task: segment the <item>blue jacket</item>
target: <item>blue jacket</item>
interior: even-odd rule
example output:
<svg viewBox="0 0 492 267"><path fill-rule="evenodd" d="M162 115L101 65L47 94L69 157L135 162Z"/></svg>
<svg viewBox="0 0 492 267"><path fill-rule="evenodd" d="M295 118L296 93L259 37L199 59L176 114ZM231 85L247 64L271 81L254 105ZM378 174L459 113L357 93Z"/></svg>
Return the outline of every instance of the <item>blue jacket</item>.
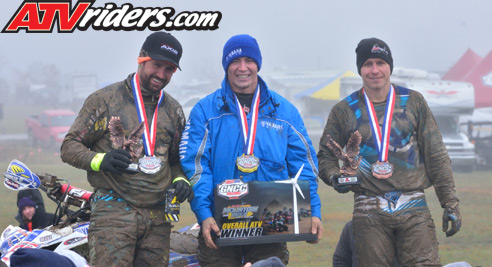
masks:
<svg viewBox="0 0 492 267"><path fill-rule="evenodd" d="M311 209L312 215L321 218L320 209L320 199L317 193L317 186L318 164L316 154L299 113L293 105L280 95L268 89L264 81L258 75L258 81L260 85L260 106L254 150L254 155L261 161L258 170L252 173L245 173L239 170L236 165L236 158L243 154L244 141L241 135L239 118L235 96L226 78L222 83L222 88L202 99L193 107L188 121L183 132L180 147L181 164L183 169L193 186L195 196L191 203L191 208L196 215L199 223L209 217L213 217L214 205L214 188L221 182L228 179L238 179L242 177L243 182L283 180L295 176L303 163L304 167L299 179L309 180L310 184ZM247 117L250 124L252 111Z"/></svg>

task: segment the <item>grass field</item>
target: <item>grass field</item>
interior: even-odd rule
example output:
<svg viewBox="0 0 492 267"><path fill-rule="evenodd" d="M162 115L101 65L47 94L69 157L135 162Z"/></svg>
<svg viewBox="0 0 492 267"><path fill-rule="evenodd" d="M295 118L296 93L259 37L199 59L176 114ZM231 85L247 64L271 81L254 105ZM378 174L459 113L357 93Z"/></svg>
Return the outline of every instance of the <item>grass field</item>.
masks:
<svg viewBox="0 0 492 267"><path fill-rule="evenodd" d="M460 232L448 239L441 230L442 222L441 218L442 212L432 187L425 192L437 229L442 264L460 261L465 261L474 266L492 266L492 171L479 171L467 174L456 173L455 178L457 194L461 201L460 205L463 222L463 226ZM289 243L290 255L290 266L331 266L333 252L344 224L351 218L353 199L352 194L339 194L321 182L319 192L322 202L322 218L324 230L322 241L316 245L311 245L304 242L295 242ZM25 142L0 142L0 172L3 173L12 159L18 159L22 161L34 172L39 173L43 172L52 174L62 178L69 179L72 185L85 189L92 190L87 181L85 172L62 163L57 153L41 148L29 147ZM10 224L17 225L14 217L17 212L16 202L16 192L0 185L0 231ZM23 116L36 113L41 108L33 106L32 110L23 110L22 113L13 112L14 109L5 108L5 117L20 119L2 123L10 126L0 132L7 133L23 133ZM188 204L183 204L181 212L181 221L175 225L175 230L195 222L195 218ZM46 196L47 210L54 211L55 206Z"/></svg>
<svg viewBox="0 0 492 267"><path fill-rule="evenodd" d="M492 198L490 193L492 189L492 172L475 172L468 174L456 173L455 177L457 193L461 201L461 209L463 220L463 227L457 235L447 239L441 229L441 218L442 212L432 187L425 192L437 227L441 258L443 264L459 261L466 261L473 266L492 266ZM322 241L316 245L311 245L304 242L295 242L289 243L291 256L290 266L331 266L332 256L341 231L346 221L350 220L352 209L352 194L338 194L332 188L320 183L319 192L322 202L322 216L324 231ZM72 185L86 189L91 189L87 182L85 172L74 168L61 162L57 153L30 147L22 143L0 143L0 172L5 171L10 161L15 158L20 159L33 171L38 173L43 172L53 174L61 178L69 179ZM4 229L8 224L17 225L14 217L17 212L16 202L16 192L0 186L1 201L0 206L0 229ZM195 218L188 205L183 204L181 221L175 225L175 230L195 222ZM48 210L54 211L55 207L51 201L45 197Z"/></svg>

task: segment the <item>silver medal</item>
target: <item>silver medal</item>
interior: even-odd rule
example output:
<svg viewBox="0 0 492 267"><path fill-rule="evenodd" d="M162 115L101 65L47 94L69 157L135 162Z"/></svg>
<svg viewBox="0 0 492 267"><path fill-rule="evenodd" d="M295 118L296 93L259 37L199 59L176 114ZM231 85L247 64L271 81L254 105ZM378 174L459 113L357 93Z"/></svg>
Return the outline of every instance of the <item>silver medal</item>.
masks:
<svg viewBox="0 0 492 267"><path fill-rule="evenodd" d="M162 160L154 156L146 156L140 159L139 160L139 168L143 173L150 174L154 174L158 172L161 169L162 165Z"/></svg>

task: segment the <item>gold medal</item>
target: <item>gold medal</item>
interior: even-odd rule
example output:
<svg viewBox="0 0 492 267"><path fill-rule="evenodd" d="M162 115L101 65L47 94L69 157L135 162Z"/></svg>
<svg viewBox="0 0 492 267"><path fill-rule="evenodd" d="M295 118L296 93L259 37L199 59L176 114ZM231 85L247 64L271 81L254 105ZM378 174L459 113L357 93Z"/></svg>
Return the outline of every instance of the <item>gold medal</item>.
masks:
<svg viewBox="0 0 492 267"><path fill-rule="evenodd" d="M259 159L257 158L253 155L247 155L243 154L243 155L237 158L237 166L240 171L244 172L249 173L253 172L257 170L260 163Z"/></svg>

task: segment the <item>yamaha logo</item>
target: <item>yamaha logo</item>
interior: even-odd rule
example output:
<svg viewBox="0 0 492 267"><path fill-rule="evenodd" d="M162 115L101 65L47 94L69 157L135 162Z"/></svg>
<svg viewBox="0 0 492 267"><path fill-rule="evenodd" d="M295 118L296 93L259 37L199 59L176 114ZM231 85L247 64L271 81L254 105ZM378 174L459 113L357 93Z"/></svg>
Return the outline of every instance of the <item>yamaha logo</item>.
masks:
<svg viewBox="0 0 492 267"><path fill-rule="evenodd" d="M226 199L238 199L243 197L248 194L248 185L247 183L243 183L242 181L238 179L233 179L235 180L226 180L220 184L218 186L218 195Z"/></svg>

